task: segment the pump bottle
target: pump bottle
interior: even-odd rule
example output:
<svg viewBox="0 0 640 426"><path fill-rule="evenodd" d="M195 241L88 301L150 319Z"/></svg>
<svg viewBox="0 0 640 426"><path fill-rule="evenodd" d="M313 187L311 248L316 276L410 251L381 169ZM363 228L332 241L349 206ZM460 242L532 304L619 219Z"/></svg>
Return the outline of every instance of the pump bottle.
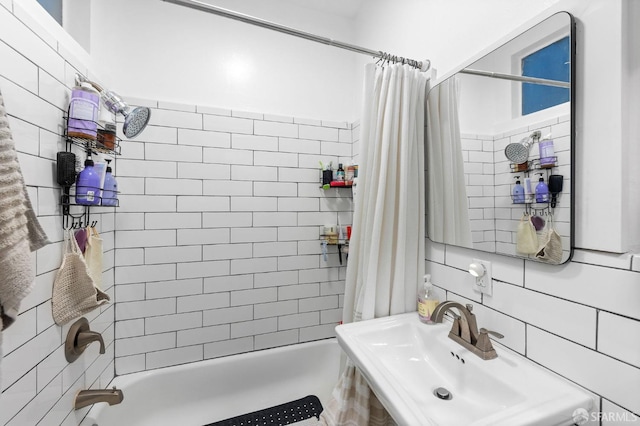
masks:
<svg viewBox="0 0 640 426"><path fill-rule="evenodd" d="M117 206L118 202L117 197L117 182L112 173L112 169L109 164L112 160L106 159L107 164L102 201L102 206Z"/></svg>
<svg viewBox="0 0 640 426"><path fill-rule="evenodd" d="M535 188L535 197L537 203L549 203L549 194L548 185L544 181L542 173L539 173L540 176L539 181Z"/></svg>
<svg viewBox="0 0 640 426"><path fill-rule="evenodd" d="M513 186L512 195L513 203L518 204L523 204L525 201L524 191L524 187L521 185L521 181L519 179L519 175L515 178L517 179L514 188Z"/></svg>
<svg viewBox="0 0 640 426"><path fill-rule="evenodd" d="M100 185L100 175L94 170L94 162L89 156L84 163L85 167L78 175L76 183L76 192L75 199L77 204L84 205L96 205L100 204L100 194L101 190Z"/></svg>
<svg viewBox="0 0 640 426"><path fill-rule="evenodd" d="M435 297L432 283L430 282L431 274L424 275L425 280L423 286L418 293L418 313L420 321L427 324L432 324L431 315L435 308L439 304L439 300Z"/></svg>

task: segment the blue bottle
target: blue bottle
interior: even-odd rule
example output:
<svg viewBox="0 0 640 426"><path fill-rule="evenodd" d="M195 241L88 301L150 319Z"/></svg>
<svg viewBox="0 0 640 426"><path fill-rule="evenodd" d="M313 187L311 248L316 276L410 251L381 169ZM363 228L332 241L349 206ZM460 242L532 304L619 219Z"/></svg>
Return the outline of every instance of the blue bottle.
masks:
<svg viewBox="0 0 640 426"><path fill-rule="evenodd" d="M85 162L85 167L78 175L76 183L76 192L75 199L77 204L84 205L96 205L100 204L100 194L101 190L100 185L100 177L94 168L94 162L89 156Z"/></svg>
<svg viewBox="0 0 640 426"><path fill-rule="evenodd" d="M548 185L544 181L541 173L540 175L539 182L535 188L535 198L537 203L549 203L549 194Z"/></svg>
<svg viewBox="0 0 640 426"><path fill-rule="evenodd" d="M118 206L117 191L117 182L112 173L112 169L109 164L111 160L106 159L107 165L104 183L102 202L101 204L104 206Z"/></svg>
<svg viewBox="0 0 640 426"><path fill-rule="evenodd" d="M525 201L524 188L521 184L520 180L517 180L516 179L516 184L514 186L512 191L512 195L513 203L518 204L523 204ZM518 179L520 178L518 177L515 178Z"/></svg>

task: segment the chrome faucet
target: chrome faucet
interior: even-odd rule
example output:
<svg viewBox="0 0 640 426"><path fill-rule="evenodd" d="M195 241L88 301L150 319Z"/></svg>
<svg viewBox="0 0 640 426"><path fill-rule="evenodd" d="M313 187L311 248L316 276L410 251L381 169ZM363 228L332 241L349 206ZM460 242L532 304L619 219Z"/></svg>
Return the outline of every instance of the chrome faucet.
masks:
<svg viewBox="0 0 640 426"><path fill-rule="evenodd" d="M444 301L436 306L431 316L433 323L442 323L446 312L455 307L460 313L460 315L453 313L454 319L452 327L449 333L449 337L484 360L494 359L498 356L488 336L490 334L495 337L500 338L504 337L502 334L482 328L478 331L476 317L472 312L473 307L470 303L465 306L457 302L451 301Z"/></svg>
<svg viewBox="0 0 640 426"><path fill-rule="evenodd" d="M100 402L106 402L110 405L118 404L124 400L123 391L114 387L111 389L83 390L77 391L74 401L74 409L76 410Z"/></svg>

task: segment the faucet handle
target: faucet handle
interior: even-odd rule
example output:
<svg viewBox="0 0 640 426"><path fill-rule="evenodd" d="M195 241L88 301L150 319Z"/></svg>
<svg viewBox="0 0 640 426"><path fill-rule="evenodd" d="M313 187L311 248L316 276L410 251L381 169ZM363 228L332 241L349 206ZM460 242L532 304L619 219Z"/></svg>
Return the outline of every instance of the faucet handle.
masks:
<svg viewBox="0 0 640 426"><path fill-rule="evenodd" d="M488 334L499 339L500 339L504 338L504 335L495 331L489 330L485 328L480 328L479 332L482 334Z"/></svg>
<svg viewBox="0 0 640 426"><path fill-rule="evenodd" d="M86 318L82 317L72 324L68 332L65 342L65 358L70 363L75 361L84 351L89 344L95 341L100 342L100 353L105 354L105 345L102 336L98 333L90 330L89 322Z"/></svg>
<svg viewBox="0 0 640 426"><path fill-rule="evenodd" d="M80 331L76 337L76 347L80 348L84 347L95 341L99 342L100 346L99 353L101 354L105 354L105 344L103 339L100 333L93 331Z"/></svg>
<svg viewBox="0 0 640 426"><path fill-rule="evenodd" d="M474 311L473 310L473 305L471 304L466 304L466 309L470 312Z"/></svg>
<svg viewBox="0 0 640 426"><path fill-rule="evenodd" d="M499 338L503 338L505 336L495 331L488 330L485 328L481 328L479 331L479 335L475 346L482 354L483 359L491 359L497 357L495 350L492 345L489 335L490 334L495 337Z"/></svg>

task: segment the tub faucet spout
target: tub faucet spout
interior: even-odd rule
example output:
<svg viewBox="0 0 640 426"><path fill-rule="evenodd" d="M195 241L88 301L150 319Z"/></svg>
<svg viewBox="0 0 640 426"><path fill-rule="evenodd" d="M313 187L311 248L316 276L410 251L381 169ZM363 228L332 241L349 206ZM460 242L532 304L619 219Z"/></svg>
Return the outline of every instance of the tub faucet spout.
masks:
<svg viewBox="0 0 640 426"><path fill-rule="evenodd" d="M110 405L118 404L124 400L123 391L114 387L111 389L83 390L78 391L74 400L74 409L76 410L100 402L106 402Z"/></svg>

